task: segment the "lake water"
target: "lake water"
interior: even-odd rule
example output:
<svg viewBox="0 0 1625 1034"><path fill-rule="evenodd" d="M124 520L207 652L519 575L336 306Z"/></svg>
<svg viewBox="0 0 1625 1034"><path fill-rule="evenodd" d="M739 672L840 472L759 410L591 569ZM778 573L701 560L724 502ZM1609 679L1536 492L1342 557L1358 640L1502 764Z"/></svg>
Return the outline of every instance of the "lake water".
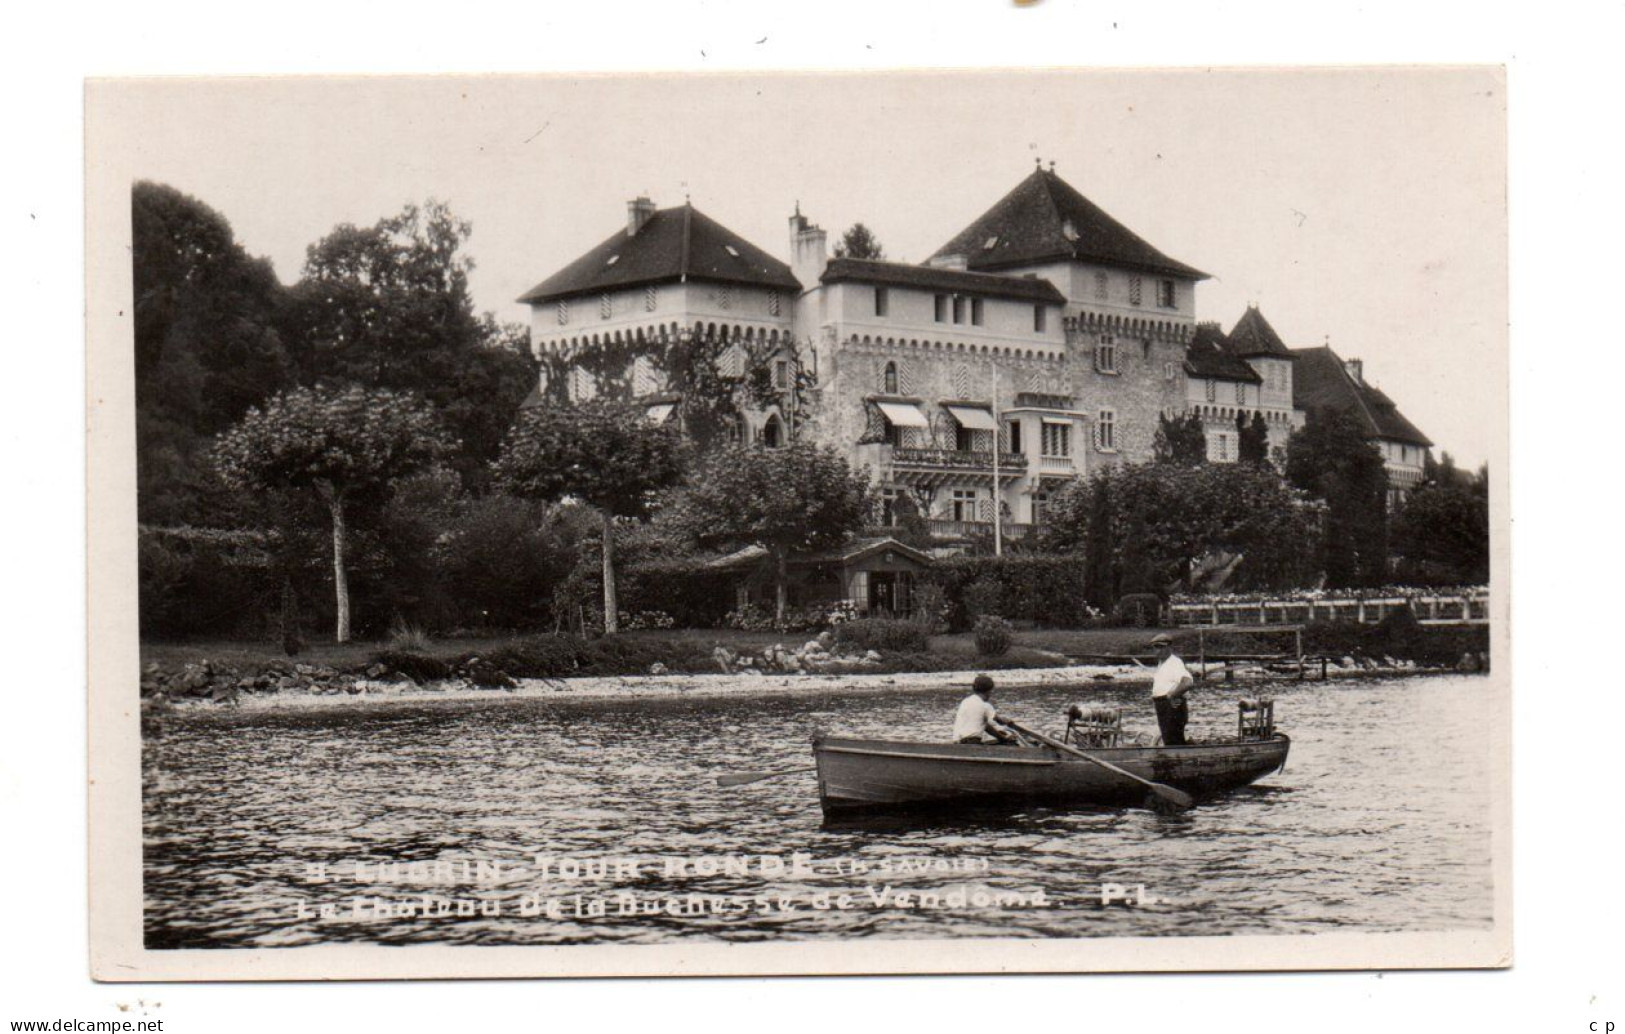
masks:
<svg viewBox="0 0 1625 1034"><path fill-rule="evenodd" d="M997 814L826 828L810 772L728 790L715 786L718 773L810 764L809 736L817 729L903 739L946 739L961 690L776 699L609 701L521 699L173 713L149 734L144 766L146 931L148 947L239 947L339 943L530 945L856 937L1188 935L1482 929L1491 926L1491 756L1484 710L1493 684L1477 676L1275 684L1278 726L1294 738L1286 769L1249 788L1174 816L1138 809L1068 811L1034 807ZM1078 690L1008 688L994 699L1004 714L1058 733L1068 703L1122 706L1139 730L1154 731L1145 687L1094 683ZM1234 728L1237 687L1218 684L1196 690L1191 734L1220 736ZM567 879L537 857L623 861L597 879ZM1145 903L1102 905L1102 885L1145 886ZM761 855L792 866L798 853L802 873L762 871Z"/></svg>

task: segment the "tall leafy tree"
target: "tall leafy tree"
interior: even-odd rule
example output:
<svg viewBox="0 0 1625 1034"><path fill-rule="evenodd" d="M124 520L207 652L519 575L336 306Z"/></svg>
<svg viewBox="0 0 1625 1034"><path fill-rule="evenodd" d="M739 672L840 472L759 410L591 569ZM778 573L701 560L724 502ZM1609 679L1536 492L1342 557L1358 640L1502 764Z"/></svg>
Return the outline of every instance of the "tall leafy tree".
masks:
<svg viewBox="0 0 1625 1034"><path fill-rule="evenodd" d="M431 200L364 227L344 223L308 248L302 278L294 288L287 333L304 383L340 380L372 387L416 393L433 404L460 445L452 463L470 486L478 489L521 403L536 383L536 366L528 351L528 336L523 326L505 326L475 313L468 281L476 265L465 249L473 228L441 202Z"/></svg>
<svg viewBox="0 0 1625 1034"><path fill-rule="evenodd" d="M642 406L614 401L592 401L569 405L545 405L526 409L507 435L493 469L496 486L516 496L548 500L576 499L597 509L601 517L604 625L606 633L618 632L614 539L616 519L641 519L650 515L657 493L678 483L683 473L683 446L675 431L650 423Z"/></svg>
<svg viewBox="0 0 1625 1034"><path fill-rule="evenodd" d="M220 500L198 458L214 436L242 416L251 405L291 384L292 367L278 327L285 293L267 260L250 256L237 240L226 218L197 199L166 185L143 181L132 187L132 256L138 491L138 506L143 523L165 525L206 522L219 516Z"/></svg>
<svg viewBox="0 0 1625 1034"><path fill-rule="evenodd" d="M1193 466L1206 462L1206 439L1201 417L1193 412L1170 417L1165 414L1159 416L1158 427L1153 440L1153 462Z"/></svg>
<svg viewBox="0 0 1625 1034"><path fill-rule="evenodd" d="M1489 579L1490 537L1488 498L1484 479L1461 477L1424 484L1409 493L1395 523L1394 543L1412 575L1426 581L1481 585Z"/></svg>
<svg viewBox="0 0 1625 1034"><path fill-rule="evenodd" d="M213 454L216 467L227 483L244 492L287 491L314 493L327 508L331 521L337 642L349 641L351 620L347 564L348 510L355 505L378 509L399 480L426 469L450 453L455 443L443 432L432 410L412 395L354 385L317 388L299 388L273 397L261 407L251 408L241 421L218 438Z"/></svg>
<svg viewBox="0 0 1625 1034"><path fill-rule="evenodd" d="M833 448L796 441L783 448L731 447L713 451L693 475L677 500L692 535L704 545L759 546L766 550L774 567L777 618L783 621L788 601L788 560L793 553L835 546L863 527L871 511L870 484L863 471L855 469Z"/></svg>
<svg viewBox="0 0 1625 1034"><path fill-rule="evenodd" d="M1318 409L1309 411L1305 426L1293 434L1287 446L1286 476L1291 484L1326 504L1322 561L1327 583L1330 587L1377 586L1386 582L1388 567L1388 537L1386 503L1388 480L1381 452L1366 439L1362 428L1352 415L1336 410Z"/></svg>
<svg viewBox="0 0 1625 1034"><path fill-rule="evenodd" d="M1237 418L1238 440L1238 456L1241 463L1264 464L1269 463L1269 450L1268 427L1262 413L1255 411L1249 419L1245 413L1238 413Z"/></svg>
<svg viewBox="0 0 1625 1034"><path fill-rule="evenodd" d="M863 222L857 222L845 231L833 249L834 257L875 260L883 260L885 256L884 248L869 228Z"/></svg>

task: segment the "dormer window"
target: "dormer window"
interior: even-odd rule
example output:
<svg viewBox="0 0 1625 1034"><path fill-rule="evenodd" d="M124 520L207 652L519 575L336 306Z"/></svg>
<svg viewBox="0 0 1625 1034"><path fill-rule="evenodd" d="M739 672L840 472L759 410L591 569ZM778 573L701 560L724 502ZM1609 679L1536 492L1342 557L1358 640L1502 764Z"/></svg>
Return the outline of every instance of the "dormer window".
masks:
<svg viewBox="0 0 1625 1034"><path fill-rule="evenodd" d="M731 256L735 258L739 258L740 254L732 245L724 245L724 250Z"/></svg>
<svg viewBox="0 0 1625 1034"><path fill-rule="evenodd" d="M1069 241L1076 242L1079 238L1079 234L1075 226L1071 220L1067 220L1063 223L1062 230L1063 236Z"/></svg>
<svg viewBox="0 0 1625 1034"><path fill-rule="evenodd" d="M998 242L998 236L990 236L985 242L983 246L985 250L993 250L996 246Z"/></svg>
<svg viewBox="0 0 1625 1034"><path fill-rule="evenodd" d="M618 254L610 256L606 263L606 267L610 267L614 265L618 262L619 256Z"/></svg>

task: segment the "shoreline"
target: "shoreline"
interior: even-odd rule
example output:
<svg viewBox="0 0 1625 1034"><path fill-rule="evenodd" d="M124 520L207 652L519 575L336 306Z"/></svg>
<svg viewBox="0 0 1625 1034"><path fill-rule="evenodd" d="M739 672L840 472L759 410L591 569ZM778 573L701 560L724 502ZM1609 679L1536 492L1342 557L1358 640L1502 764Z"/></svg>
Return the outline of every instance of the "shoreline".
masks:
<svg viewBox="0 0 1625 1034"><path fill-rule="evenodd" d="M880 693L940 691L957 687L966 689L981 669L885 674L862 672L834 674L680 674L575 677L555 680L517 679L514 689L477 686L462 678L423 683L359 680L346 689L320 692L285 690L263 693L242 693L227 701L200 697L162 697L164 704L177 710L278 710L442 701L565 700L603 700L726 699L739 696L802 697L823 694L854 696ZM1114 685L1150 684L1151 669L1128 666L1084 665L1049 668L1008 669L994 674L1005 689L1059 687L1085 682ZM1460 673L1454 669L1439 667L1345 667L1337 664L1329 669L1327 679L1305 678L1305 682L1327 682L1360 677L1414 677ZM1258 670L1234 672L1234 682L1297 681L1293 676ZM1226 680L1214 672L1198 686L1224 684Z"/></svg>

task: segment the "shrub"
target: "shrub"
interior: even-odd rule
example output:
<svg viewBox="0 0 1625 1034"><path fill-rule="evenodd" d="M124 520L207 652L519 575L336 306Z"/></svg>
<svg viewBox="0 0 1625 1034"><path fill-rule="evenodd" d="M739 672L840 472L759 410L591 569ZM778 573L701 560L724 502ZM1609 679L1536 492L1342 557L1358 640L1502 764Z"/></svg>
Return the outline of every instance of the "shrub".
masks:
<svg viewBox="0 0 1625 1034"><path fill-rule="evenodd" d="M1141 628L1150 627L1159 623L1162 602L1155 593L1136 593L1123 596L1117 603L1114 614L1118 625Z"/></svg>
<svg viewBox="0 0 1625 1034"><path fill-rule="evenodd" d="M620 573L617 587L620 606L629 613L658 612L669 616L675 627L694 628L712 628L724 625L735 595L736 572L719 570L706 566L705 561L690 559L670 559L627 565ZM593 588L597 587L597 572L593 571Z"/></svg>
<svg viewBox="0 0 1625 1034"><path fill-rule="evenodd" d="M926 628L918 622L889 618L864 618L841 623L834 628L837 644L850 650L869 650L911 653L923 653L929 650L929 634Z"/></svg>
<svg viewBox="0 0 1625 1034"><path fill-rule="evenodd" d="M1092 612L1084 592L1085 561L1079 556L1030 554L995 557L958 557L938 561L922 584L939 585L945 597L948 626L956 631L970 628L981 613L996 613L1010 620L1029 621L1044 627L1080 627ZM996 586L998 596L984 586L971 590L973 584L984 581Z"/></svg>
<svg viewBox="0 0 1625 1034"><path fill-rule="evenodd" d="M428 637L422 629L399 620L390 627L390 651L402 653L427 653L432 645Z"/></svg>
<svg viewBox="0 0 1625 1034"><path fill-rule="evenodd" d="M139 618L141 633L148 637L234 633L262 629L279 604L280 594L270 558L271 539L262 533L182 527L161 529L144 527L138 533Z"/></svg>
<svg viewBox="0 0 1625 1034"><path fill-rule="evenodd" d="M974 639L978 654L985 657L995 657L1004 655L1010 649L1014 638L1012 628L1009 622L1000 617L992 615L984 615L977 620L974 630Z"/></svg>
<svg viewBox="0 0 1625 1034"><path fill-rule="evenodd" d="M946 593L941 585L930 581L921 583L915 587L912 598L912 610L911 619L932 633L944 631L948 626L948 617L950 610L950 604Z"/></svg>

